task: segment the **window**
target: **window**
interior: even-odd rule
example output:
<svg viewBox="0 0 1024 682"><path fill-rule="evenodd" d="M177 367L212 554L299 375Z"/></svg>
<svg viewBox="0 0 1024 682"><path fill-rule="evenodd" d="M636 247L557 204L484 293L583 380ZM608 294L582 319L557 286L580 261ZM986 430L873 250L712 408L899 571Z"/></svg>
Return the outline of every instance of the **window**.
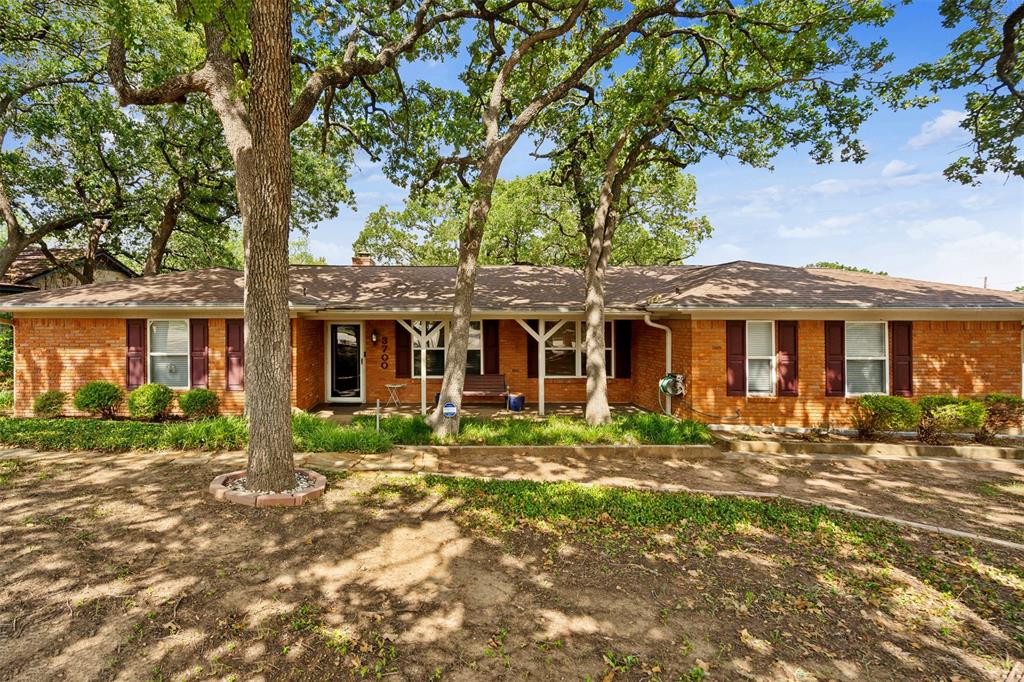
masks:
<svg viewBox="0 0 1024 682"><path fill-rule="evenodd" d="M150 320L148 334L149 370L149 382L163 384L172 388L189 388L189 320Z"/></svg>
<svg viewBox="0 0 1024 682"><path fill-rule="evenodd" d="M585 322L565 321L545 343L545 374L549 377L580 377L586 375L585 336ZM614 341L613 326L611 322L605 322L606 370L608 378L614 377ZM540 333L544 334L558 325L558 321L540 321Z"/></svg>
<svg viewBox="0 0 1024 682"><path fill-rule="evenodd" d="M746 326L747 372L747 395L764 395L769 396L774 394L775 377L774 326L773 321L747 321Z"/></svg>
<svg viewBox="0 0 1024 682"><path fill-rule="evenodd" d="M449 323L438 321L417 321L408 322L415 331L411 336L412 370L412 378L420 378L420 332L422 325L426 325L426 361L428 377L443 377L446 354L446 340L449 329ZM467 354L467 373L482 374L482 324L478 321L471 321L469 347Z"/></svg>
<svg viewBox="0 0 1024 682"><path fill-rule="evenodd" d="M846 391L848 395L857 395L887 392L888 373L887 362L887 341L886 324L882 322L845 322Z"/></svg>

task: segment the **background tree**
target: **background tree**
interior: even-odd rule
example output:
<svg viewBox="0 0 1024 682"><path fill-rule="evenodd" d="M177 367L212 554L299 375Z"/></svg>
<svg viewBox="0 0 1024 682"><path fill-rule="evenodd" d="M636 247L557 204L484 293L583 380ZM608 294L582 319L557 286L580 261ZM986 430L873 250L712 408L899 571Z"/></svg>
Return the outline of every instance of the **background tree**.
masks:
<svg viewBox="0 0 1024 682"><path fill-rule="evenodd" d="M474 290L480 250L500 168L507 154L547 107L564 97L598 65L607 66L625 43L651 19L675 13L677 2L646 3L623 13L617 4L586 0L579 0L571 5L561 6L531 1L500 13L484 14L469 48L469 63L461 75L466 91L428 93L419 108L409 111L413 117L427 111L444 111L449 124L429 131L435 150L450 146L452 153L441 155L428 174L428 180L448 172L470 190L471 198L460 237L451 326L439 404L428 419L435 433L442 436L458 433L459 419L444 419L441 406L448 401L461 406ZM680 19L692 13L679 11Z"/></svg>
<svg viewBox="0 0 1024 682"><path fill-rule="evenodd" d="M102 70L102 42L96 21L95 6L86 0L54 3L31 0L3 0L0 4L0 122L0 214L5 232L5 241L0 250L0 276L22 250L53 233L107 218L122 199L114 193L96 191L112 179L96 158L80 176L54 165L53 159L40 158L20 145L10 146L25 137L39 140L62 132L61 114L74 114L74 107L83 100L75 92L96 83ZM62 154L80 155L89 153L70 144L61 149ZM84 136L70 129L67 135L80 142Z"/></svg>
<svg viewBox="0 0 1024 682"><path fill-rule="evenodd" d="M558 265L582 269L586 258L585 232L580 229L580 211L568 188L548 170L521 177L496 181L479 257L480 264ZM648 172L638 179L638 185L619 221L619 242L611 258L610 265L665 265L679 263L694 254L697 244L711 233L706 219L695 217L696 184L692 176L678 172L665 179ZM460 185L451 185L434 192L411 194L403 208L395 210L382 207L369 215L352 249L368 252L381 264L446 265L457 264L459 235L470 199L469 192Z"/></svg>
<svg viewBox="0 0 1024 682"><path fill-rule="evenodd" d="M807 268L814 268L831 269L877 275L888 276L889 273L884 271L874 271L867 268L852 266L832 261L820 261L803 266Z"/></svg>
<svg viewBox="0 0 1024 682"><path fill-rule="evenodd" d="M585 274L585 352L587 367L587 422L597 424L609 421L604 336L604 280L620 218L634 202L639 186L672 187L671 177L708 155L732 156L747 164L765 167L783 147L807 144L818 163L831 160L836 147L841 158L860 160L865 152L853 135L874 107L871 91L881 86L868 78L886 62L881 43L860 44L850 33L858 25L882 25L892 14L882 3L808 3L762 2L731 13L726 21L714 17L681 25L665 17L644 27L644 38L630 46L635 66L591 83L546 112L542 120L546 135L556 146L548 155L561 170L579 205L588 246ZM642 182L645 175L662 179L657 182Z"/></svg>
<svg viewBox="0 0 1024 682"><path fill-rule="evenodd" d="M948 90L965 90L965 117L960 124L971 136L971 153L959 157L944 170L946 178L966 184L977 184L983 174L989 171L1024 177L1024 156L1020 148L1020 139L1024 132L1024 66L1020 59L1022 25L1024 21L1024 4L1016 0L942 0L939 6L943 26L948 29L965 28L950 42L948 52L936 61L919 65L892 82L895 87L894 101L900 105L923 105L932 99L905 100L906 93L925 87L933 93Z"/></svg>

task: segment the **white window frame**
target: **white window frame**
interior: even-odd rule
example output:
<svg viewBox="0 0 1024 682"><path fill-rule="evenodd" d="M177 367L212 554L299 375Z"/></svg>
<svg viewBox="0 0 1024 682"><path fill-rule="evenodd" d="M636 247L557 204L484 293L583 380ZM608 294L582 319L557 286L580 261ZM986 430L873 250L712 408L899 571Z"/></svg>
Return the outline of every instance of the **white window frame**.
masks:
<svg viewBox="0 0 1024 682"><path fill-rule="evenodd" d="M855 321L845 321L843 330L844 338L844 389L847 397L857 397L865 395L888 395L890 387L890 380L889 376L890 366L889 350L888 325L886 321L859 320ZM870 324L881 325L883 332L882 338L884 352L884 356L867 356L851 357L849 353L849 345L846 339L846 334L850 324ZM884 363L882 372L883 384L882 391L861 393L854 393L849 390L849 377L848 364L849 360L880 360Z"/></svg>
<svg viewBox="0 0 1024 682"><path fill-rule="evenodd" d="M445 365L447 358L447 351L451 328L451 322L439 320L422 320L414 319L405 321L414 329L421 324L428 326L435 323L440 324L444 339L444 345L439 348L427 348L428 352L441 350ZM419 357L419 350L417 346L418 334L410 334L410 374L412 379L421 379L420 375L416 373L416 363ZM484 361L484 326L482 320L472 320L471 323L479 324L480 352L481 356L480 367L480 375L485 374ZM443 378L443 375L432 375L428 374L426 378L431 379Z"/></svg>
<svg viewBox="0 0 1024 682"><path fill-rule="evenodd" d="M151 325L155 322L184 322L186 326L186 381L184 386L167 386L175 390L187 390L192 387L191 380L191 336L190 319L172 318L156 318L152 319L147 319L146 332L146 373L147 383L152 383L152 372L151 357L163 357L180 355L180 353L156 352L152 351L151 334Z"/></svg>
<svg viewBox="0 0 1024 682"><path fill-rule="evenodd" d="M544 337L549 324L553 327L562 323L562 328L569 325L574 325L575 333L574 355L575 365L575 373L571 375L553 375L545 371L545 379L577 379L586 377L585 340L584 336L586 326L585 321L561 320L539 320L539 333ZM610 351L611 362L606 364L606 377L610 379L615 378L615 368L616 358L614 337L615 333L614 320L605 320L605 324L611 326L611 334L605 333L605 348L606 352ZM545 354L550 350L561 350L565 348L550 346L545 340L544 349ZM561 328L555 332L555 336L560 332Z"/></svg>
<svg viewBox="0 0 1024 682"><path fill-rule="evenodd" d="M745 386L747 397L772 397L776 396L777 374L777 367L776 326L774 320L747 320L745 324L745 337L744 341L746 354L745 367L746 377ZM758 324L769 324L771 337L771 354L767 356L755 356L750 354L749 331L751 323ZM768 360L770 364L770 384L768 392L750 392L750 360Z"/></svg>

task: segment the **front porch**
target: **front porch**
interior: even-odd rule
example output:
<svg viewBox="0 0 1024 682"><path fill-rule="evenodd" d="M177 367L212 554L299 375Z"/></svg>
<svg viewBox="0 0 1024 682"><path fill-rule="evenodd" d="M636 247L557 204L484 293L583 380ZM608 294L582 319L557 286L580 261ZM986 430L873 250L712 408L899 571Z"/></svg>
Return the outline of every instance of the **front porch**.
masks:
<svg viewBox="0 0 1024 682"><path fill-rule="evenodd" d="M462 416L487 419L504 418L536 419L542 416L535 405L527 404L523 411L511 411L502 404L477 403L462 405ZM350 423L355 416L373 416L378 412L375 405L353 404L321 403L309 411L317 416L344 424ZM584 418L585 403L547 403L543 416L556 416ZM411 417L421 414L421 406L417 403L404 403L399 405L380 406L380 415L385 416L402 416ZM628 414L647 411L633 404L620 403L609 405L613 414Z"/></svg>

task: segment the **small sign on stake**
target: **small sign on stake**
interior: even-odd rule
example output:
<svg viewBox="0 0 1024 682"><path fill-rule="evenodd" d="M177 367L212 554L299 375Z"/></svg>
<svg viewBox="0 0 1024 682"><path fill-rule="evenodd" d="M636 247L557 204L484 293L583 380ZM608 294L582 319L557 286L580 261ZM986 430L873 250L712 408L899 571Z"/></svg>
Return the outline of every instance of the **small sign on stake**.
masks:
<svg viewBox="0 0 1024 682"><path fill-rule="evenodd" d="M451 402L446 402L442 408L442 413L445 418L452 418L456 417L458 411L456 405Z"/></svg>

